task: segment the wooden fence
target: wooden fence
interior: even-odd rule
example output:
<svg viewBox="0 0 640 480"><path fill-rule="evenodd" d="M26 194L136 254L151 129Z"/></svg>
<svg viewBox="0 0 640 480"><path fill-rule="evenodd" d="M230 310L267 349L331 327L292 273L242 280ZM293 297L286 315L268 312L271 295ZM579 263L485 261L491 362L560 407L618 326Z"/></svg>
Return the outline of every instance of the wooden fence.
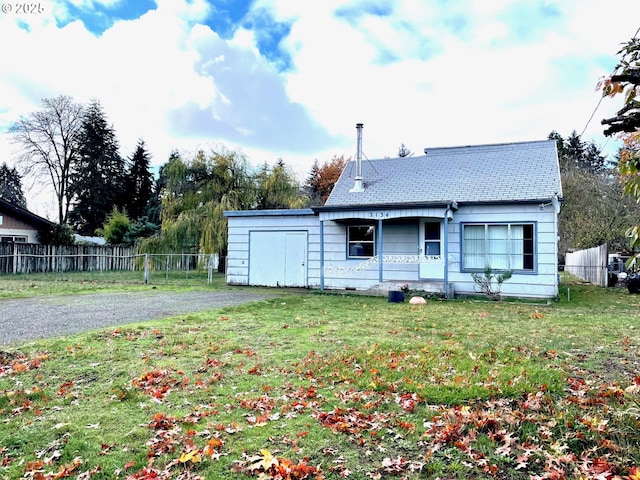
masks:
<svg viewBox="0 0 640 480"><path fill-rule="evenodd" d="M600 246L574 252L567 252L565 258L565 270L583 280L604 287L608 286L608 273L607 269L608 263L608 243Z"/></svg>
<svg viewBox="0 0 640 480"><path fill-rule="evenodd" d="M168 280L170 276L190 278L197 274L203 274L210 285L213 280L213 273L218 267L218 254L178 253L150 254L137 253L134 247L110 246L85 246L81 245L65 246L13 243L0 244L0 274L58 273L71 272L139 271L144 282Z"/></svg>
<svg viewBox="0 0 640 480"><path fill-rule="evenodd" d="M136 269L135 252L133 247L109 246L85 246L81 245L63 246L13 243L0 244L0 274L15 273L74 272L128 270Z"/></svg>

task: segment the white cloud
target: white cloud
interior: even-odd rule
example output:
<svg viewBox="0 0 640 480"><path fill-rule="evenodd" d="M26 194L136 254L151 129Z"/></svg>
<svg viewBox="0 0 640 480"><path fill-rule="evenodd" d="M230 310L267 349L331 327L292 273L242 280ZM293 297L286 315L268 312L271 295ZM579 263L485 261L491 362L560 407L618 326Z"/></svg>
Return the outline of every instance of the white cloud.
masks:
<svg viewBox="0 0 640 480"><path fill-rule="evenodd" d="M574 129L581 131L600 97L593 89L599 77L609 72L615 61L613 56L618 47L611 44L615 31L622 42L632 36L634 19L619 15L625 8L606 9L602 2L531 3L520 17L515 9L523 6L514 2L457 2L442 4L440 10L416 1L395 2L391 16L362 15L351 20L355 25L336 15L333 3L307 10L303 4L271 1L273 15L281 20L296 19L285 46L292 56L294 68L287 78L289 95L307 107L332 134L351 134L352 124L359 120L365 123L365 146L369 144L374 156L392 155L401 140L419 152L426 146L525 140L543 138L554 128L566 136ZM598 118L584 134L604 144ZM379 61L386 51L391 54L389 64ZM518 18L518 25L508 23Z"/></svg>
<svg viewBox="0 0 640 480"><path fill-rule="evenodd" d="M99 36L92 34L79 19L58 27L54 19L69 21L69 11L56 1L44 14L22 18L0 15L0 43L13 47L0 50L0 84L7 100L0 110L0 129L4 129L19 117L37 109L41 99L67 93L83 103L97 97L117 132L124 155L130 155L140 137L147 143L155 164L165 163L172 148L191 151L221 142L233 149L242 149L254 164L284 158L304 178L314 158L324 161L337 154L355 154L355 123L364 122L364 152L371 158L395 154L401 142L419 154L424 147L539 139L555 129L565 136L574 129L581 133L600 97L594 89L599 77L610 72L617 60L614 53L637 31L637 18L624 12L635 12L635 0L622 0L613 8L602 0L584 0L515 2L511 0L435 2L366 0L302 2L295 0L257 0L249 16L289 25L280 47L290 62L272 62L259 53L260 40L271 31L238 26L232 39L223 39L205 23L213 8L204 0L157 0L157 7L134 20L117 21ZM605 144L600 121L619 108L618 100L604 100L583 138ZM126 5L116 0L73 0L73 6L85 10ZM8 160L12 156L7 134L0 135L0 154Z"/></svg>

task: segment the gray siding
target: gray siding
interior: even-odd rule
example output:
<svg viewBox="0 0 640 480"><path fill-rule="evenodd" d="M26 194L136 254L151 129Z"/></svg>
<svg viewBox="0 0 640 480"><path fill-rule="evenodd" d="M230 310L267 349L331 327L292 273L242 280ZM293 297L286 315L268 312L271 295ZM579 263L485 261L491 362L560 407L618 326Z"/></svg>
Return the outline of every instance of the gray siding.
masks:
<svg viewBox="0 0 640 480"><path fill-rule="evenodd" d="M313 283L312 279L319 278L319 223L317 218L314 214L286 215L262 215L257 210L255 215L229 216L228 221L228 244L227 267L226 275L228 284L235 285L248 285L250 264L249 251L249 237L251 231L306 231L309 237L307 276L310 288L319 286L319 282Z"/></svg>
<svg viewBox="0 0 640 480"><path fill-rule="evenodd" d="M358 220L354 220L348 223L325 222L324 231L325 259L325 274L324 283L326 288L351 288L359 290L369 288L379 282L379 267L377 262L373 262L362 259L348 259L346 253L347 249L346 226L351 225L363 224ZM418 255L418 218L413 218L383 222L383 250L382 255ZM418 277L418 265L406 263L385 263L383 269L383 281L404 281ZM377 222L373 222L377 228Z"/></svg>
<svg viewBox="0 0 640 480"><path fill-rule="evenodd" d="M448 223L448 280L457 294L476 294L471 273L461 271L461 223L536 223L536 271L529 273L515 273L512 278L503 284L504 295L550 298L557 295L557 229L555 212L551 206L542 209L536 204L517 204L513 205L487 205L461 206ZM324 286L329 289L355 288L359 290L369 288L379 283L378 263L346 258L346 224L326 221L324 229L325 255L325 271ZM383 223L383 255L417 255L419 242L419 218L408 218ZM412 263L385 263L383 267L383 282L420 282L419 265ZM358 269L366 264L366 269Z"/></svg>
<svg viewBox="0 0 640 480"><path fill-rule="evenodd" d="M517 204L506 206L479 206L461 207L449 224L449 280L454 286L455 293L473 294L475 285L470 273L462 272L460 239L461 233L461 224L470 222L493 223L517 223L536 222L536 273L514 273L513 277L504 283L502 291L506 295L548 298L556 296L558 292L557 245L557 225L555 221L556 216L552 206L542 209L536 204Z"/></svg>
<svg viewBox="0 0 640 480"><path fill-rule="evenodd" d="M514 223L533 222L536 226L536 268L535 272L517 273L502 286L505 295L547 298L557 296L557 233L556 215L551 205L541 209L538 204L514 204L510 205L464 205L459 208L448 222L448 280L457 294L475 294L475 285L469 272L463 272L461 264L461 224L470 222L487 223ZM249 237L251 231L308 231L308 251L307 278L309 287L318 288L321 283L320 258L320 218L312 214L261 215L258 211L255 216L247 212L243 216L229 216L229 248L227 262L227 280L229 284L247 285L249 281ZM379 269L377 261L347 258L346 226L350 224L361 224L366 222L378 226L377 220L362 219L342 220L324 220L323 234L324 250L324 288L329 289L352 289L363 290L379 284ZM420 242L419 226L420 217L392 218L383 222L383 255L406 256L417 255ZM383 282L420 282L419 264L408 261L404 263L384 263L383 268Z"/></svg>

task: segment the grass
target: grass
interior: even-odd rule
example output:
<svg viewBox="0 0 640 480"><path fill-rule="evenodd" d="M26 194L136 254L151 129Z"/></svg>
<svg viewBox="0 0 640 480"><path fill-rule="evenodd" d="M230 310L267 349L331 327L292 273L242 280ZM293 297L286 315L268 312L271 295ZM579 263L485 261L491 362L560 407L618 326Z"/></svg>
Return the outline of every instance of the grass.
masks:
<svg viewBox="0 0 640 480"><path fill-rule="evenodd" d="M145 290L151 288L162 288L170 290L198 289L207 288L215 289L226 288L223 275L215 274L211 285L208 284L208 273L195 271L187 272L172 271L167 273L163 272L151 272L149 284L144 284L143 271L94 271L86 272L40 273L36 274L0 275L0 298L23 298L49 294L75 294L120 291Z"/></svg>
<svg viewBox="0 0 640 480"><path fill-rule="evenodd" d="M30 343L0 353L0 478L250 478L563 478L637 478L640 455L637 439L640 419L638 363L638 298L623 292L573 283L564 285L559 300L551 304L465 300L447 301L431 300L424 306L389 303L383 298L313 293L287 294L275 300ZM64 293L140 287L115 279L109 283L87 287L71 280L50 288L43 282L37 292ZM3 296L22 296L31 279L0 280Z"/></svg>

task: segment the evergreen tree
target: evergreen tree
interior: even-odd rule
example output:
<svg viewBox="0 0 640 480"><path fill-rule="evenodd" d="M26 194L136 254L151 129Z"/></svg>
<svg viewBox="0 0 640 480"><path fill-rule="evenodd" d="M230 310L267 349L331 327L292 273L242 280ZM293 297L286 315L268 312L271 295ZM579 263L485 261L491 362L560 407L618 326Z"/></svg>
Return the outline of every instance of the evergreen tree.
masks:
<svg viewBox="0 0 640 480"><path fill-rule="evenodd" d="M143 211L147 221L159 226L161 223L161 196L166 184L162 174L154 182L153 187L153 191L148 203Z"/></svg>
<svg viewBox="0 0 640 480"><path fill-rule="evenodd" d="M404 143L401 143L400 147L398 149L398 157L402 158L407 157L409 157L413 155L413 153L410 149L406 147Z"/></svg>
<svg viewBox="0 0 640 480"><path fill-rule="evenodd" d="M609 166L599 147L593 142L587 143L582 140L575 130L564 140L561 135L554 130L548 135L548 139L556 141L561 168L563 172L573 168L583 171L590 172L596 174L605 174L610 172Z"/></svg>
<svg viewBox="0 0 640 480"><path fill-rule="evenodd" d="M566 150L563 137L556 131L554 129L548 136L549 141L550 140L555 140L556 142L558 155L560 158L565 157L567 153Z"/></svg>
<svg viewBox="0 0 640 480"><path fill-rule="evenodd" d="M143 140L139 140L135 151L130 160L130 168L128 173L126 194L127 200L125 205L129 218L135 220L145 215L148 206L154 194L154 182L152 173L150 171L150 155L147 151Z"/></svg>
<svg viewBox="0 0 640 480"><path fill-rule="evenodd" d="M315 159L310 171L309 175L304 185L303 186L303 190L309 199L311 205L319 205L323 203L320 193L316 186L318 182L320 167L319 163L317 159Z"/></svg>
<svg viewBox="0 0 640 480"><path fill-rule="evenodd" d="M5 162L0 167L0 198L1 198L17 206L25 209L27 208L26 199L22 187L21 178L16 168L9 168Z"/></svg>
<svg viewBox="0 0 640 480"><path fill-rule="evenodd" d="M106 117L99 102L94 99L86 109L79 138L79 157L72 177L73 209L70 214L70 222L78 233L85 235L93 235L97 229L101 227L114 207L122 207L126 202L126 173L125 162L118 152L119 147L114 128L108 125Z"/></svg>
<svg viewBox="0 0 640 480"><path fill-rule="evenodd" d="M606 173L610 171L610 166L607 164L606 157L602 155L601 150L593 141L586 145L584 154L585 162L585 168L589 171L593 173L598 174Z"/></svg>
<svg viewBox="0 0 640 480"><path fill-rule="evenodd" d="M147 216L142 216L129 225L130 226L123 238L122 243L126 245L133 246L137 243L149 238L157 236L161 228L160 224L150 221Z"/></svg>
<svg viewBox="0 0 640 480"><path fill-rule="evenodd" d="M580 168L584 167L585 163L585 145L580 136L574 129L564 142L565 148L565 152L566 156L570 158L576 166Z"/></svg>

